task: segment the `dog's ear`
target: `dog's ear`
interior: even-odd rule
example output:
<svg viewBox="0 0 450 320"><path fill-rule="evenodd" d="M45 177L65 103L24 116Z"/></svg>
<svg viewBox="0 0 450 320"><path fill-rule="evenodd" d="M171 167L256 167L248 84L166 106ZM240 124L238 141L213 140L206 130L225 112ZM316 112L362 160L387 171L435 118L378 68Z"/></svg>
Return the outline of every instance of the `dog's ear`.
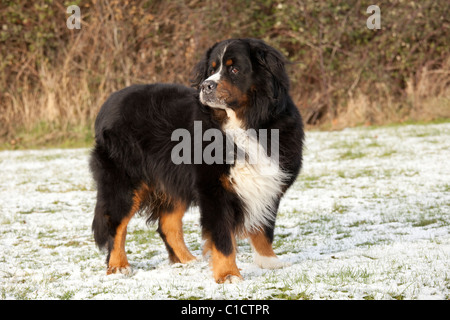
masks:
<svg viewBox="0 0 450 320"><path fill-rule="evenodd" d="M256 39L251 39L250 44L252 53L259 66L261 66L265 71L269 73L272 79L272 88L271 93L273 94L272 97L275 100L282 98L289 92L289 79L286 71L285 66L288 62L286 58L277 50L270 46L265 43L264 41Z"/></svg>
<svg viewBox="0 0 450 320"><path fill-rule="evenodd" d="M216 43L211 47L207 50L203 57L196 65L193 69L191 73L191 79L190 77L191 86L197 89L200 85L207 77L208 67L208 63L212 50L216 47L218 43Z"/></svg>
<svg viewBox="0 0 450 320"><path fill-rule="evenodd" d="M266 121L272 116L282 113L285 109L288 101L289 85L289 79L285 69L285 64L288 62L281 53L261 40L255 39L248 39L250 50L252 57L254 71L255 76L254 80L253 103L253 109L258 116L260 121Z"/></svg>

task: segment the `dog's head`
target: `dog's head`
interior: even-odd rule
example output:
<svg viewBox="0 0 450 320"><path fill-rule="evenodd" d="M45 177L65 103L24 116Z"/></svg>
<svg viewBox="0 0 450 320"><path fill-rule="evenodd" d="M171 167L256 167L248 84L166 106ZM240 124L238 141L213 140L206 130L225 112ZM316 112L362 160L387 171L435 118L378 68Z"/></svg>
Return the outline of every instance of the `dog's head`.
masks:
<svg viewBox="0 0 450 320"><path fill-rule="evenodd" d="M198 89L201 103L215 109L232 110L244 120L248 127L256 127L263 122L269 120L270 116L280 113L284 108L289 88L289 80L285 70L286 61L280 52L260 40L252 39L232 39L217 43L208 49L204 57L195 67L193 73L192 85Z"/></svg>

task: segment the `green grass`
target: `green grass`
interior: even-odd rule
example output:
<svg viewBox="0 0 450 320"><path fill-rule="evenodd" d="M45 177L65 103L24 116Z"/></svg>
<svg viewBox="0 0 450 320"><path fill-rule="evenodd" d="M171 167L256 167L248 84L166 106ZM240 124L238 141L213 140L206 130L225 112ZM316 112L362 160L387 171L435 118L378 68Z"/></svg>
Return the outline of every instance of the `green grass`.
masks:
<svg viewBox="0 0 450 320"><path fill-rule="evenodd" d="M365 153L358 151L348 150L345 152L340 154L340 159L343 160L348 160L359 159L365 157L366 155Z"/></svg>
<svg viewBox="0 0 450 320"><path fill-rule="evenodd" d="M67 291L63 294L57 297L60 299L63 300L70 300L74 297L75 293L75 291L71 290L69 291Z"/></svg>
<svg viewBox="0 0 450 320"><path fill-rule="evenodd" d="M435 119L426 121L420 120L414 120L408 119L404 121L400 122L395 122L387 123L380 125L371 125L363 128L369 130L374 130L382 128L402 128L406 126L413 125L424 125L439 124L448 123L450 122L450 118L437 118Z"/></svg>
<svg viewBox="0 0 450 320"><path fill-rule="evenodd" d="M274 299L277 300L312 300L312 296L311 295L306 293L306 292L295 293L285 292L279 292L281 293L273 294L272 294L268 300Z"/></svg>
<svg viewBox="0 0 450 320"><path fill-rule="evenodd" d="M16 136L7 140L0 138L0 150L13 150L36 149L59 148L82 148L91 147L94 142L93 124L89 123L84 125L79 125L68 124L64 125L53 123L40 122L30 129L24 128L18 128ZM333 143L330 148L342 150L348 149L340 155L342 160L358 159L367 156L365 153L354 151L364 147L377 148L383 146L374 138L369 135L369 142L365 144L359 140L349 141L343 140ZM407 125L415 125L438 124L450 122L450 119L439 119L430 121L407 121L400 123L391 123L383 125L377 125L366 127L361 127L361 129L368 130L375 130L381 128L401 128ZM429 132L417 131L416 136L421 137L436 136L439 132L437 131ZM318 127L308 129L311 131L327 130L326 129ZM386 151L385 156L389 156L394 150Z"/></svg>
<svg viewBox="0 0 450 320"><path fill-rule="evenodd" d="M59 148L81 148L92 147L94 139L93 126L92 124L80 125L69 125L71 124L64 125L53 123L40 122L30 129L26 128L19 128L14 138L4 139L0 139L0 150L13 150L36 149Z"/></svg>

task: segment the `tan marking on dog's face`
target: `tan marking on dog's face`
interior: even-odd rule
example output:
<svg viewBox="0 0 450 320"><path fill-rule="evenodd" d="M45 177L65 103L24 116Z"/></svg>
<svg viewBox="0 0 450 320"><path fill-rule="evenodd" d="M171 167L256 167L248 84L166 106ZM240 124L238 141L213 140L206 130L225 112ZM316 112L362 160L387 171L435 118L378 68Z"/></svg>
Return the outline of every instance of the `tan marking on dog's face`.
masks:
<svg viewBox="0 0 450 320"><path fill-rule="evenodd" d="M228 104L237 103L239 108L247 105L248 101L248 97L246 93L242 92L239 88L226 80L223 80L218 83L216 91L216 95L219 100L224 101Z"/></svg>

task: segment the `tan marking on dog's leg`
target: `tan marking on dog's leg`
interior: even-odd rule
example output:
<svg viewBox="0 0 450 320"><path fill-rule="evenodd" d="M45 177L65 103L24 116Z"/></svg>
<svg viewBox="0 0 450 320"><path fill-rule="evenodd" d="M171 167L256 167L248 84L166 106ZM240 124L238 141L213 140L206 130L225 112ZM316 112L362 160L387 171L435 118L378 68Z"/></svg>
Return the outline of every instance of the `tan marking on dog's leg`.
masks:
<svg viewBox="0 0 450 320"><path fill-rule="evenodd" d="M148 187L144 184L141 189L134 191L133 203L131 209L129 213L122 221L116 229L116 234L114 238L113 247L111 251L108 265L107 274L120 273L127 274L131 273L131 269L127 259L125 248L127 229L128 223L139 209L145 192L148 192Z"/></svg>
<svg viewBox="0 0 450 320"><path fill-rule="evenodd" d="M279 260L273 250L272 244L263 231L260 231L249 235L254 253L253 255L254 263L258 265L259 267L267 269L277 269L292 265L290 263Z"/></svg>
<svg viewBox="0 0 450 320"><path fill-rule="evenodd" d="M242 281L243 279L236 264L236 241L233 235L233 249L231 254L225 255L218 250L210 238L207 237L203 253L205 254L209 251L211 252L211 256L210 261L212 266L213 274L215 281L220 284L223 283L234 283Z"/></svg>
<svg viewBox="0 0 450 320"><path fill-rule="evenodd" d="M121 224L117 227L112 250L110 253L110 256L108 265L107 274L120 273L128 274L131 270L130 269L125 250L125 245L127 230L127 226L129 222L134 215L134 212L130 212L128 216L122 220Z"/></svg>
<svg viewBox="0 0 450 320"><path fill-rule="evenodd" d="M273 250L272 244L264 233L264 232L260 231L260 232L250 234L250 238L253 248L259 255L269 257L276 257L276 255Z"/></svg>
<svg viewBox="0 0 450 320"><path fill-rule="evenodd" d="M174 256L168 255L172 263L179 262L183 263L187 263L196 259L190 252L187 247L184 241L183 231L182 226L182 219L184 215L186 210L186 204L177 203L173 211L166 213L162 214L160 218L160 228L165 237L165 240L172 250L173 250Z"/></svg>

